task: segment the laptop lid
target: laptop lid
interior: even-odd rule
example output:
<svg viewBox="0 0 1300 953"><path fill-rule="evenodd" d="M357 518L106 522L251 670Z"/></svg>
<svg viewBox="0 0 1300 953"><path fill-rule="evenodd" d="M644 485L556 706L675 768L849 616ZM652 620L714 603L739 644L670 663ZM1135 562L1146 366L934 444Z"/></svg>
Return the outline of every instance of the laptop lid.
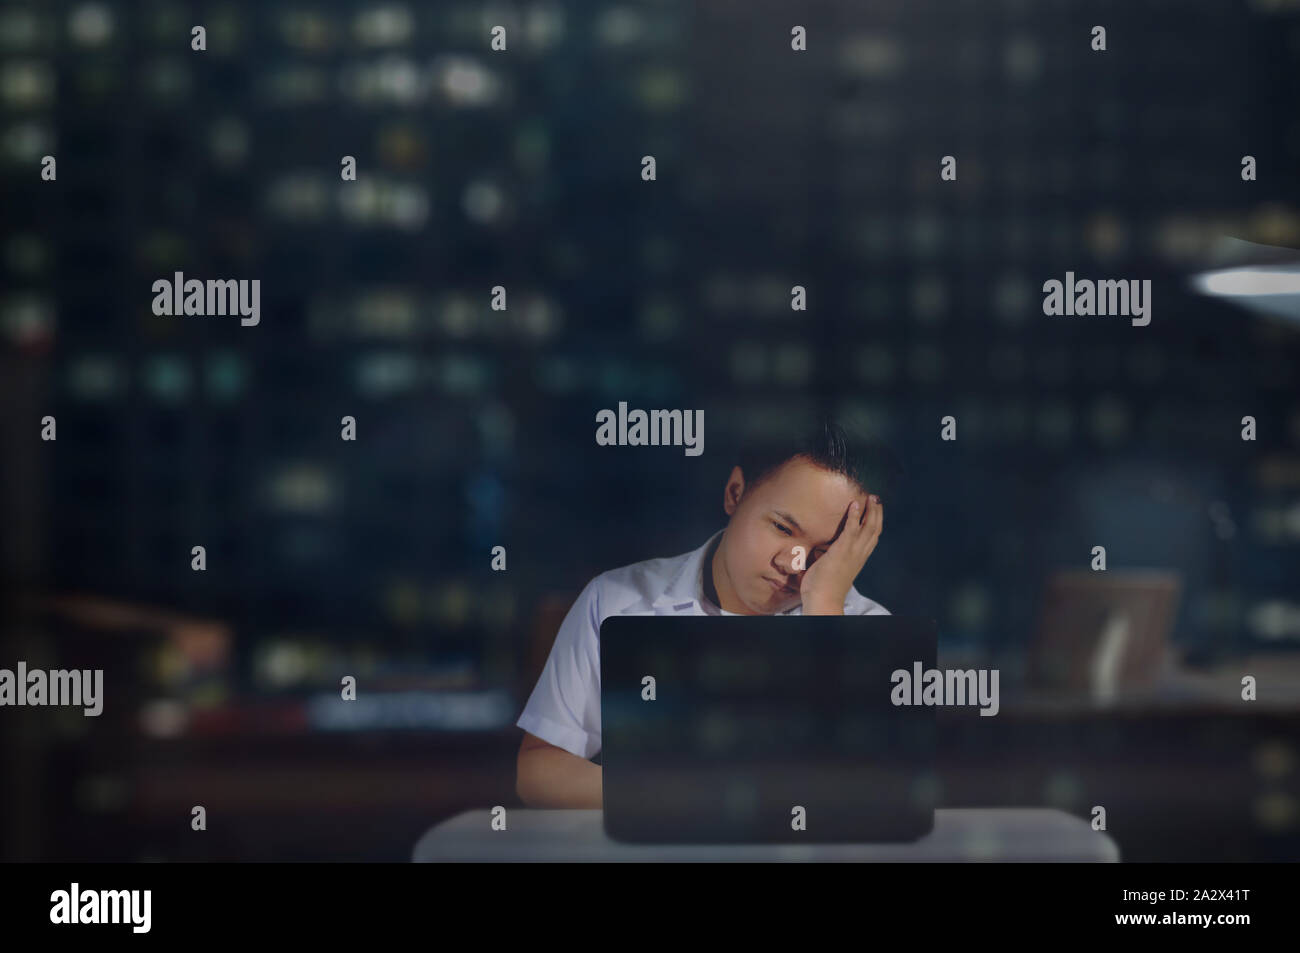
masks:
<svg viewBox="0 0 1300 953"><path fill-rule="evenodd" d="M603 620L600 635L604 825L611 839L644 843L817 843L910 841L931 831L938 786L934 769L935 713L931 706L896 703L894 672L934 668L938 633L934 621L882 616L613 616Z"/></svg>

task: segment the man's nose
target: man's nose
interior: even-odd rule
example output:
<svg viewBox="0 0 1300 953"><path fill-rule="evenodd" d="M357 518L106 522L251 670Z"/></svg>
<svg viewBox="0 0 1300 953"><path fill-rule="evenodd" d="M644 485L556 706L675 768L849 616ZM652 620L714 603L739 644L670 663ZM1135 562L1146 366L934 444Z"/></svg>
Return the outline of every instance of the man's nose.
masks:
<svg viewBox="0 0 1300 953"><path fill-rule="evenodd" d="M781 552L774 560L774 564L782 575L789 576L798 574L792 567L794 559L792 552Z"/></svg>

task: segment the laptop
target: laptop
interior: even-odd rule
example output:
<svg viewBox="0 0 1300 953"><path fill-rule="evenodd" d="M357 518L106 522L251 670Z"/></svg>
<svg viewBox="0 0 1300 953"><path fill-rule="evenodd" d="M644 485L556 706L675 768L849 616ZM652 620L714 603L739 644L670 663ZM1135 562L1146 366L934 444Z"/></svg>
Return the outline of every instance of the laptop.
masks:
<svg viewBox="0 0 1300 953"><path fill-rule="evenodd" d="M600 640L604 828L610 839L632 843L845 843L913 841L931 831L939 784L934 766L935 712L933 706L893 704L893 671L935 667L938 633L934 621L882 616L611 616L602 621Z"/></svg>

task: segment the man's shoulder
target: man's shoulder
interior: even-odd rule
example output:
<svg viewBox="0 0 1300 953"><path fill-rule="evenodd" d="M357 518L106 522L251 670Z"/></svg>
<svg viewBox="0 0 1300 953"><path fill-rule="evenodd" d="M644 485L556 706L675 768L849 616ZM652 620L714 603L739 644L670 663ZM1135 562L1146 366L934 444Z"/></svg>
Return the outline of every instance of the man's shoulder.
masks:
<svg viewBox="0 0 1300 953"><path fill-rule="evenodd" d="M628 611L648 611L655 602L667 593L674 584L680 582L680 577L695 551L689 551L675 556L655 557L607 570L594 577L589 584L592 596L597 600L602 617Z"/></svg>

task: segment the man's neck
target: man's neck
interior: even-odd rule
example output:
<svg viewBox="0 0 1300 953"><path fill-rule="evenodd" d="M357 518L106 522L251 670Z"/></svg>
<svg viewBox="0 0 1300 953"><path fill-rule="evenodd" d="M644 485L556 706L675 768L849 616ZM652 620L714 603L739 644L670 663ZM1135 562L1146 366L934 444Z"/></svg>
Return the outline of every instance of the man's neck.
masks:
<svg viewBox="0 0 1300 953"><path fill-rule="evenodd" d="M720 546L722 537L720 536L711 546L706 555L704 562L704 571L702 575L703 590L705 598L715 606L722 610L721 600L718 595L714 580L716 555Z"/></svg>

